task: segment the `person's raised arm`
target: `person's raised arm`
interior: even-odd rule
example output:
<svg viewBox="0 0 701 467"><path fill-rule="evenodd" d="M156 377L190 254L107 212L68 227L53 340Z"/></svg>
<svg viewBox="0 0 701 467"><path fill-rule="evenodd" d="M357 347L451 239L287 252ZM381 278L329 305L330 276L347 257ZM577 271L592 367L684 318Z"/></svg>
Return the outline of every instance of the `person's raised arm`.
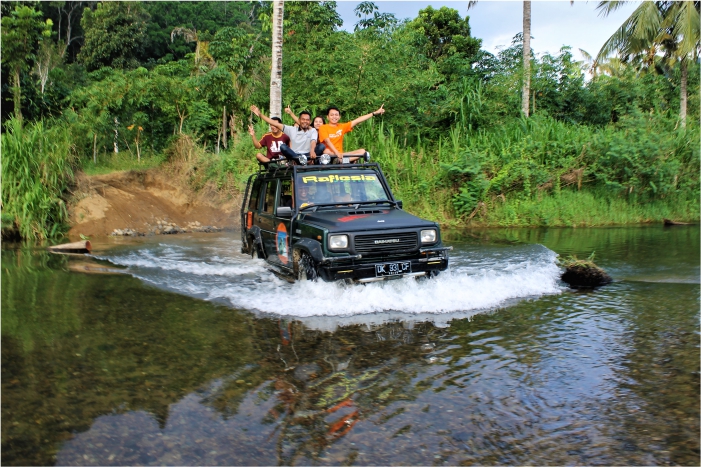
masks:
<svg viewBox="0 0 701 467"><path fill-rule="evenodd" d="M248 130L248 131L252 138L254 146L257 150L262 148L262 146L258 140L255 135L255 132L253 126L249 125Z"/></svg>
<svg viewBox="0 0 701 467"><path fill-rule="evenodd" d="M250 108L250 109L254 114L263 120L270 125L275 127L279 129L281 131L283 131L285 125L281 123L271 119L268 117L262 114L258 108L254 105L253 104Z"/></svg>
<svg viewBox="0 0 701 467"><path fill-rule="evenodd" d="M351 121L351 126L352 128L361 123L373 117L374 116L384 114L385 110L384 107L383 109L384 105L383 103L382 106L377 110L371 113L362 116L355 119Z"/></svg>
<svg viewBox="0 0 701 467"><path fill-rule="evenodd" d="M299 127L300 125L300 123L298 117L294 114L289 106L289 104L284 110L293 120Z"/></svg>

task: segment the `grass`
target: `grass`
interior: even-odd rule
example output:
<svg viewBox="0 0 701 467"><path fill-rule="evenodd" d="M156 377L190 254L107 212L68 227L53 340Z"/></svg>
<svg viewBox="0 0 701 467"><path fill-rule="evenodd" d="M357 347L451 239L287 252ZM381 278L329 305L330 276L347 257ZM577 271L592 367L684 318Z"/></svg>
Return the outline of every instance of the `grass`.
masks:
<svg viewBox="0 0 701 467"><path fill-rule="evenodd" d="M671 198L654 200L649 202L632 202L626 198L607 193L603 190L588 189L579 191L571 190L564 190L559 193L544 193L529 197L522 197L515 194L511 197L495 197L487 202L483 214L472 223L479 226L516 226L520 227L541 226L563 226L568 227L634 224L660 222L665 218L686 221L699 221L699 199Z"/></svg>
<svg viewBox="0 0 701 467"><path fill-rule="evenodd" d="M67 227L68 216L64 197L67 189L73 181L73 171L76 160L75 150L70 133L65 124L59 123L49 126L42 121L25 124L13 118L7 122L1 141L2 155L2 190L3 224L11 217L17 227L22 238L32 240L39 240L58 235Z"/></svg>

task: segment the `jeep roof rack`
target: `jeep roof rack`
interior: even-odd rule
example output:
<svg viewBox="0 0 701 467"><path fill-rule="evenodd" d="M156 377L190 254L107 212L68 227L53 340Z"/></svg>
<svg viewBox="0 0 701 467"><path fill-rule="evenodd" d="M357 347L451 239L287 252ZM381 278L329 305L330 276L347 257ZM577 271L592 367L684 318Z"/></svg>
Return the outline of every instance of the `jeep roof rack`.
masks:
<svg viewBox="0 0 701 467"><path fill-rule="evenodd" d="M282 164L274 162L269 162L267 167L261 163L259 165L259 172L267 172L271 173L286 172L290 170L299 171L340 170L344 170L364 168L380 169L377 162L352 163L340 164L310 165L300 165Z"/></svg>

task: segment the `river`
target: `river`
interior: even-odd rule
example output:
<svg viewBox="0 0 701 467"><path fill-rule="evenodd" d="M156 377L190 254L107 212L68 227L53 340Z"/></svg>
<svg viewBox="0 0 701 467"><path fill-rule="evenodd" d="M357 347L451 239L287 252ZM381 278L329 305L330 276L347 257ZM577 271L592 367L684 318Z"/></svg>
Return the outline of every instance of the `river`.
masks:
<svg viewBox="0 0 701 467"><path fill-rule="evenodd" d="M105 239L95 243L91 257L56 255L36 247L6 244L2 248L2 463L8 465L438 465L474 464L699 465L699 369L700 243L699 226L646 226L581 229L497 229L448 232L443 241L454 246L450 270L433 280L402 280L362 285L286 282L269 272L262 261L240 255L240 237L231 233ZM560 281L556 255L586 258L590 253L615 281L595 290L572 290Z"/></svg>

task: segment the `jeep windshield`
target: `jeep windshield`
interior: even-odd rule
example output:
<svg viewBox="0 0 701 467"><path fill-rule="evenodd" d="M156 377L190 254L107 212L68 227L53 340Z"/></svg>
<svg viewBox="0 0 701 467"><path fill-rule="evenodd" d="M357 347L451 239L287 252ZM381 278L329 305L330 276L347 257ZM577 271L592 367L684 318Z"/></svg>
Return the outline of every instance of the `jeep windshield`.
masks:
<svg viewBox="0 0 701 467"><path fill-rule="evenodd" d="M297 205L301 208L313 205L339 205L366 204L384 202L392 202L375 171L352 171L344 170L340 171L309 172L297 174L296 189Z"/></svg>

